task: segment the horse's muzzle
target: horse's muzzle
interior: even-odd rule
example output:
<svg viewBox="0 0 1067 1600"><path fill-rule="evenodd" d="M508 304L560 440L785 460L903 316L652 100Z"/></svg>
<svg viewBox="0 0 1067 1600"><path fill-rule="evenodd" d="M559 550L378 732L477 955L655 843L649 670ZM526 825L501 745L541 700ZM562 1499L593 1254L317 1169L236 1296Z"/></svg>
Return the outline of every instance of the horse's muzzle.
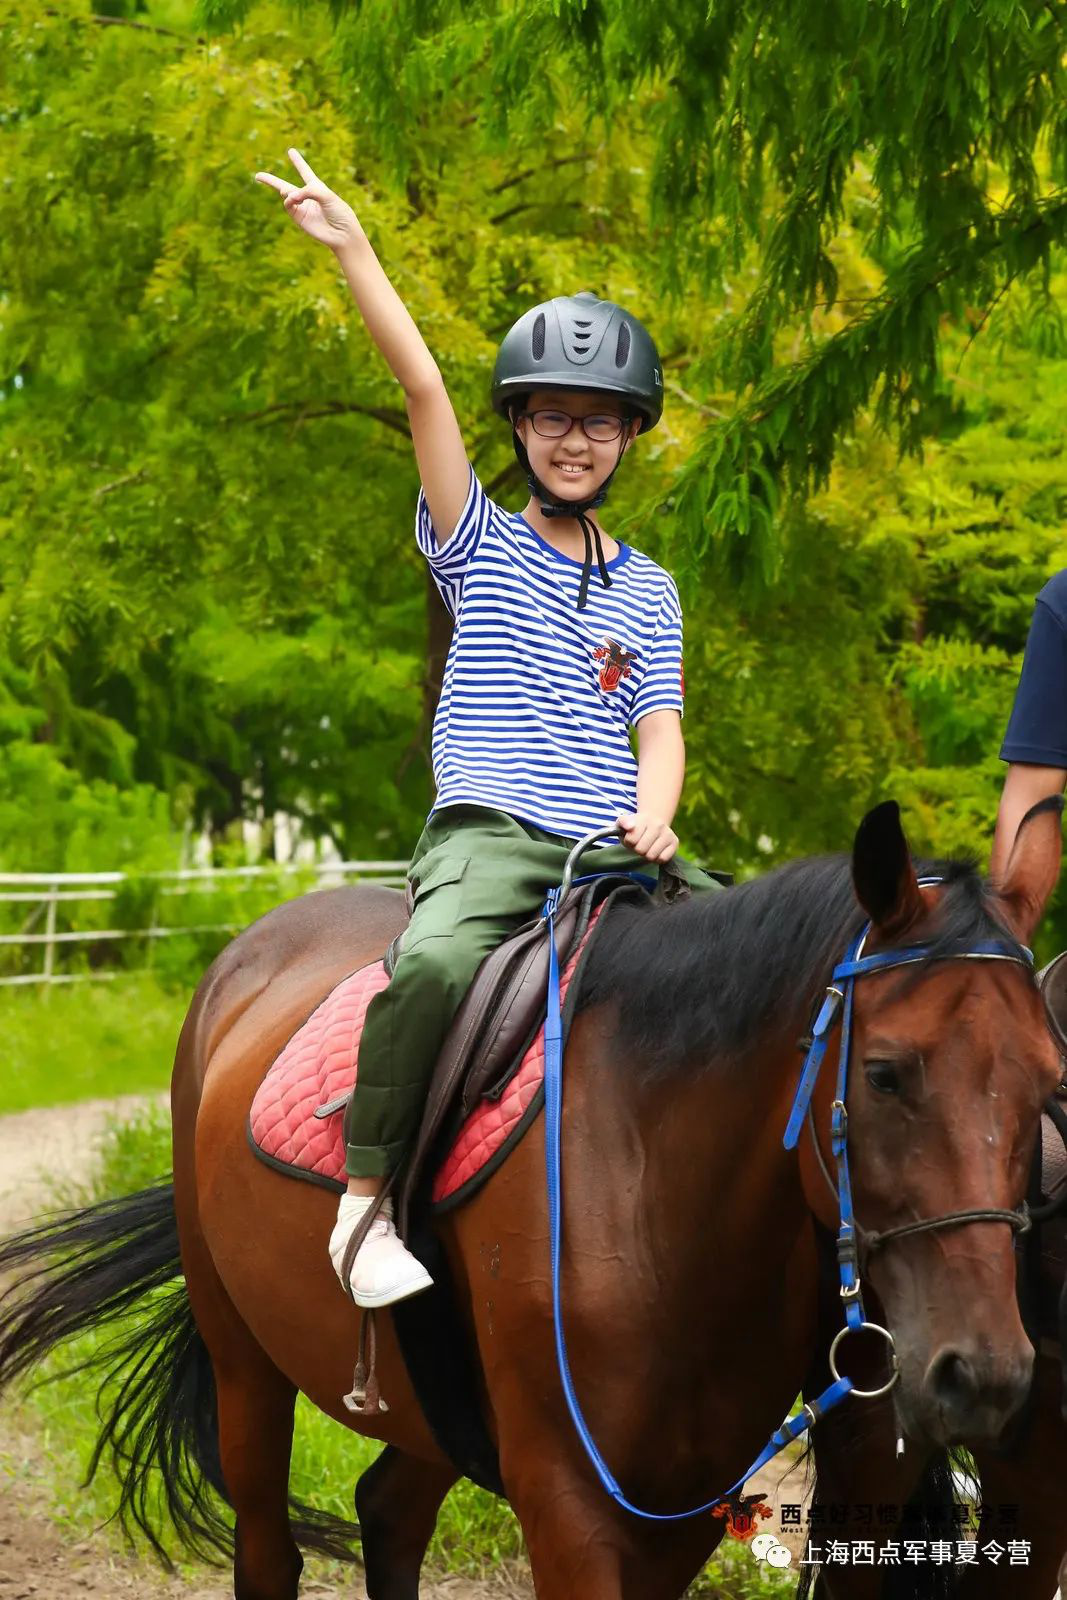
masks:
<svg viewBox="0 0 1067 1600"><path fill-rule="evenodd" d="M994 1357L964 1342L941 1346L931 1359L922 1378L919 1400L926 1432L942 1445L996 1443L1026 1400L1032 1377L1033 1349L1025 1339L1011 1354Z"/></svg>

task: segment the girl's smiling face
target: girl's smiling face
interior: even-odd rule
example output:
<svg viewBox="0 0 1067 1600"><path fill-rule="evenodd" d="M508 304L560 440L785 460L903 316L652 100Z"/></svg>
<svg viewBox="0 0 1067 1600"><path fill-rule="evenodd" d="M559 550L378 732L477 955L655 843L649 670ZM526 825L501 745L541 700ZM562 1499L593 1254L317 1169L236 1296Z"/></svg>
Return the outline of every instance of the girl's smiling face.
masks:
<svg viewBox="0 0 1067 1600"><path fill-rule="evenodd" d="M594 495L614 468L640 429L640 418L634 418L619 398L602 390L544 389L531 391L514 425L527 453L533 473L540 483L560 500L583 501ZM536 428L529 413L539 413Z"/></svg>

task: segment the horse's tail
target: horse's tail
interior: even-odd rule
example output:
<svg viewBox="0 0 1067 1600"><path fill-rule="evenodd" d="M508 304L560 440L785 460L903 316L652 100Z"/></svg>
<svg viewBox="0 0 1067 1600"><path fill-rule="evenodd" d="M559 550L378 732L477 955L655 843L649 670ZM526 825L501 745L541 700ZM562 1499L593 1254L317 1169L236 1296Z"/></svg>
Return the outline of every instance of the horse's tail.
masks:
<svg viewBox="0 0 1067 1600"><path fill-rule="evenodd" d="M930 1458L902 1514L901 1522L896 1530L887 1530L887 1538L900 1544L908 1538L926 1542L932 1539L951 1541L958 1536L955 1483L952 1462L947 1451ZM880 1600L949 1600L960 1591L954 1562L923 1561L918 1563L885 1566ZM819 1580L820 1564L807 1563L801 1566L794 1600L819 1600L826 1588ZM812 1501L818 1500L818 1482L810 1443L801 1460L808 1468L808 1480Z"/></svg>
<svg viewBox="0 0 1067 1600"><path fill-rule="evenodd" d="M0 1242L0 1274L16 1273L16 1282L0 1298L0 1391L73 1337L96 1334L88 1354L78 1351L76 1364L51 1377L89 1372L98 1375L100 1428L85 1480L88 1485L106 1454L122 1489L115 1517L129 1539L137 1527L166 1566L170 1566L160 1511L164 1509L182 1548L207 1561L233 1555L233 1534L219 1452L216 1386L208 1351L195 1323L182 1275L172 1182L164 1182L130 1195L59 1215ZM290 1499L293 1537L306 1548L351 1561L355 1525Z"/></svg>

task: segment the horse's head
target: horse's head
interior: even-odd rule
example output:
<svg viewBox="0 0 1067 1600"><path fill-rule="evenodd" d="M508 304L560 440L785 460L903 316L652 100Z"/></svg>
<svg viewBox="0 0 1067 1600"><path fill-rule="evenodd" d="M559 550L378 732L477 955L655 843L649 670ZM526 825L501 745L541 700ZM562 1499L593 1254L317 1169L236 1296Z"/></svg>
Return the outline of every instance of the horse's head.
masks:
<svg viewBox="0 0 1067 1600"><path fill-rule="evenodd" d="M1059 872L1062 803L1057 796L1034 807L1022 823L1002 882L984 884L970 868L956 867L940 884L919 884L894 803L879 806L865 818L856 836L852 867L856 896L872 922L864 955L915 944L931 947L929 957L913 965L866 973L855 982L848 1092L848 1144L855 1214L860 1230L879 1233L968 1211L1012 1211L1022 1203L1042 1104L1056 1087L1061 1064L1031 967L1009 959L955 959L992 940L1028 946ZM1033 1354L1016 1306L1014 1231L1008 1218L963 1220L899 1234L864 1254L861 1234L861 1267L880 1298L897 1346L900 1369L897 1403L907 1433L937 1443L995 1439L1022 1402L1030 1380Z"/></svg>

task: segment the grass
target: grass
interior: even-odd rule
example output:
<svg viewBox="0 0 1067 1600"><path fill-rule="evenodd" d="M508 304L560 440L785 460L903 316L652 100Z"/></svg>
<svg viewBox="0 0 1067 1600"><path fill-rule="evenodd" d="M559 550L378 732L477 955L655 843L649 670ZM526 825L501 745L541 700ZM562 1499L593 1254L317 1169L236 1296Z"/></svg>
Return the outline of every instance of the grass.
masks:
<svg viewBox="0 0 1067 1600"><path fill-rule="evenodd" d="M5 1058L0 1076L0 1115L102 1096L149 1092L167 1087L177 1038L191 996L186 991L168 991L152 975L130 974L109 982L91 982L36 989L0 989L0 1026L5 1043Z"/></svg>
<svg viewBox="0 0 1067 1600"><path fill-rule="evenodd" d="M98 1426L96 1379L75 1379L44 1384L27 1394L19 1414L32 1420L43 1458L42 1468L53 1513L74 1540L87 1535L110 1517L116 1500L115 1485L105 1470L88 1489L81 1483ZM522 1571L523 1547L518 1523L505 1503L465 1482L453 1489L442 1510L428 1560L433 1570L477 1577L505 1568ZM380 1446L346 1432L302 1399L298 1404L292 1478L294 1491L318 1506L351 1518L353 1486L361 1471L373 1460ZM59 1197L59 1204L84 1203L87 1199L127 1193L154 1182L170 1168L169 1121L164 1111L150 1107L129 1120L112 1122L101 1146L98 1166L88 1190L70 1190ZM781 1600L795 1585L795 1570L781 1573L757 1565L748 1548L729 1539L689 1593L724 1600ZM90 1336L64 1352L50 1370L56 1373L91 1352L95 1341ZM317 1561L308 1567L308 1578L341 1579L341 1568ZM14 1464L0 1459L0 1479ZM178 1563L191 1576L197 1569Z"/></svg>

